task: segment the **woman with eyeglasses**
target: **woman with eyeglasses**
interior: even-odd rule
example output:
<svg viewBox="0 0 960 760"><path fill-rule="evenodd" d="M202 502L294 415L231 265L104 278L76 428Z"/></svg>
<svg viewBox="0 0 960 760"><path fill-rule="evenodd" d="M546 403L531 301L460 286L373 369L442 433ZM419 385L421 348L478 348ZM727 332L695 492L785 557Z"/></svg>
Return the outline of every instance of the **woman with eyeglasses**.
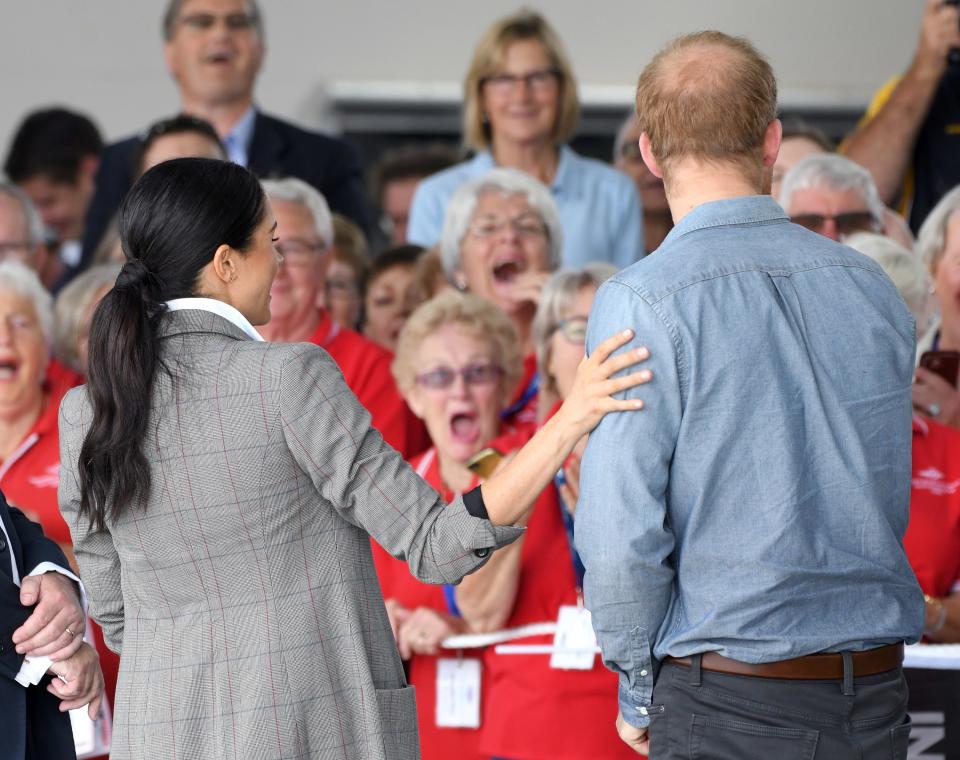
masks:
<svg viewBox="0 0 960 760"><path fill-rule="evenodd" d="M617 677L605 668L597 655L587 657L578 670L555 667L550 654L506 654L488 646L482 655L487 688L480 749L496 758L532 760L568 760L636 757L635 753L608 730L610 717L617 709ZM582 606L583 566L573 546L573 518L576 504L580 454L587 440L583 437L552 483L543 490L530 513L525 536L455 588L455 603L468 630L481 632L517 628L530 624L555 623ZM616 271L608 264L592 264L581 270L560 271L552 276L543 290L534 330L544 399L552 400L548 420L573 390L577 368L583 359L587 320L597 288ZM511 645L548 647L555 642L553 634L515 638ZM507 455L513 450L508 439L492 444Z"/></svg>
<svg viewBox="0 0 960 760"><path fill-rule="evenodd" d="M524 359L523 375L505 412L510 422L518 426L535 427L538 417L539 382L532 336L532 326L542 288L551 273L559 267L564 239L556 205L545 187L530 176L514 169L495 169L464 184L453 194L446 212L440 248L445 273L456 287L484 298L505 313L513 324Z"/></svg>
<svg viewBox="0 0 960 760"><path fill-rule="evenodd" d="M496 307L476 295L451 291L439 295L416 309L400 332L392 371L408 405L425 423L434 446L410 462L416 472L450 502L480 482L465 463L489 444L505 448L496 439L518 435L500 418L521 373L521 356L514 329L509 319ZM440 643L449 636L469 630L450 605L453 594L442 587L424 585L411 575L406 565L375 545L374 554L383 593L401 654L408 663L411 684L417 688L419 721L423 760L479 759L479 729L437 725L437 671L439 658L479 657L479 650L441 652ZM479 699L488 700L484 678Z"/></svg>
<svg viewBox="0 0 960 760"><path fill-rule="evenodd" d="M121 654L112 758L310 757L319 760L411 760L419 755L414 691L408 687L376 578L369 541L371 536L424 582L455 583L521 534L516 527L573 446L608 411L638 410L641 403L609 396L650 379L647 371L609 379L647 356L639 349L612 355L632 337L629 329L613 337L581 365L575 391L559 413L499 472L449 505L384 442L329 355L315 344L264 343L254 327L270 321L271 286L280 266L276 216L259 180L239 165L206 159L178 159L159 164L140 178L123 201L119 226L128 261L95 312L90 334L88 384L67 394L60 408L60 510L70 528L91 608L110 647ZM457 382L485 371L457 366Z"/></svg>
<svg viewBox="0 0 960 760"><path fill-rule="evenodd" d="M622 269L644 255L641 207L635 188L628 178L602 162L582 157L565 144L574 135L579 111L575 77L560 39L542 16L525 10L495 22L484 34L476 49L464 83L463 138L465 146L476 153L473 158L425 179L417 188L411 210L407 242L430 248L439 240L448 201L459 186L497 167L509 167L525 172L547 186L556 201L566 241L563 264L578 267L592 261L607 261Z"/></svg>

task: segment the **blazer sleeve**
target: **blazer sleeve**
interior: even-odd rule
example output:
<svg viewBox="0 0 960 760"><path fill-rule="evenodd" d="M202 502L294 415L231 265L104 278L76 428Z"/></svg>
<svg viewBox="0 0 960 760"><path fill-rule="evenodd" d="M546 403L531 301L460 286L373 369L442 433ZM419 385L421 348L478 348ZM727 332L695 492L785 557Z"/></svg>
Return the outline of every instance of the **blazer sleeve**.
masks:
<svg viewBox="0 0 960 760"><path fill-rule="evenodd" d="M385 443L379 432L371 426L370 416L346 385L340 371L328 354L316 346L300 345L283 365L280 386L280 425L292 456L320 493L346 521L365 530L392 555L407 562L412 574L425 583L455 583L485 563L492 550L511 542L522 534L523 528L496 525L468 514L461 498L447 505L439 494L413 471L398 452Z"/></svg>
<svg viewBox="0 0 960 760"><path fill-rule="evenodd" d="M60 480L58 490L58 502L61 513L70 528L74 550L88 598L90 614L101 627L106 645L115 652L121 653L124 628L124 608L121 585L121 573L119 557L109 530L98 532L93 531L89 521L79 513L80 495L78 468L80 443L86 426L80 425L79 395L85 391L81 388L69 393L61 406L59 419L60 441Z"/></svg>

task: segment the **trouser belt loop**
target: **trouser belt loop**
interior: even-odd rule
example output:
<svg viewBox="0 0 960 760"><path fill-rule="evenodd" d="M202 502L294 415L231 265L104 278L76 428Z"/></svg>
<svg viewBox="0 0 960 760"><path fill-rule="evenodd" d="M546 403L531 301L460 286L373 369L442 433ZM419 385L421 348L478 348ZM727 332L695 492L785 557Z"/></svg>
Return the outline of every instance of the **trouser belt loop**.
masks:
<svg viewBox="0 0 960 760"><path fill-rule="evenodd" d="M855 696L854 683L854 677L853 656L852 652L842 651L843 669L843 696Z"/></svg>
<svg viewBox="0 0 960 760"><path fill-rule="evenodd" d="M702 682L701 675L701 668L702 654L696 654L691 656L690 679L689 684L693 686L700 687Z"/></svg>

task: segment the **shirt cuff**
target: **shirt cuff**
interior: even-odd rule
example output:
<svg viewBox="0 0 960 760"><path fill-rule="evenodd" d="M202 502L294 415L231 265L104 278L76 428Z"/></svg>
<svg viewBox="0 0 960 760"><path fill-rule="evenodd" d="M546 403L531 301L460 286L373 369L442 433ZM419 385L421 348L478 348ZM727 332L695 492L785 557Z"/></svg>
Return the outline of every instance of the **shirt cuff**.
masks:
<svg viewBox="0 0 960 760"><path fill-rule="evenodd" d="M489 521L489 516L483 499L480 485L463 494L462 500L467 511L471 516Z"/></svg>
<svg viewBox="0 0 960 760"><path fill-rule="evenodd" d="M88 613L88 601L84 586L80 578L71 571L60 566L52 562L47 561L37 565L26 577L37 576L50 572L56 572L65 576L77 583L79 590L83 610L85 617Z"/></svg>

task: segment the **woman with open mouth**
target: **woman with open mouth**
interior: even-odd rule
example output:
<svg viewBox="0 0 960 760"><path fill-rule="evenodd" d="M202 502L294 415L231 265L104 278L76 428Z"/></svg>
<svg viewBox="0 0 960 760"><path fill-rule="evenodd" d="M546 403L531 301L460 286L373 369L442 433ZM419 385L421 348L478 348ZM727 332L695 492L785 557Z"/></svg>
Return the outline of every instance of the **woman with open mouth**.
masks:
<svg viewBox="0 0 960 760"><path fill-rule="evenodd" d="M423 304L412 314L400 334L393 369L397 384L409 407L424 421L434 446L411 461L413 468L449 502L478 484L478 478L465 464L487 445L504 446L494 440L502 436L517 438L517 433L500 419L521 372L521 355L512 323L499 309L476 295L448 291ZM474 760L483 757L478 751L479 731L475 728L437 725L437 663L443 638L468 630L462 618L454 614L443 587L425 585L414 578L405 565L374 544L374 554L381 586L401 653L408 664L410 683L417 688L422 760L445 760L452 757ZM479 657L479 650L450 651L450 657Z"/></svg>
<svg viewBox="0 0 960 760"><path fill-rule="evenodd" d="M447 210L441 242L441 254L446 274L458 288L476 294L496 306L509 317L514 326L524 358L523 376L511 399L505 415L512 424L531 429L538 419L538 380L532 340L532 325L543 284L560 265L563 246L563 234L556 206L545 186L516 169L496 169L461 186L454 195Z"/></svg>

